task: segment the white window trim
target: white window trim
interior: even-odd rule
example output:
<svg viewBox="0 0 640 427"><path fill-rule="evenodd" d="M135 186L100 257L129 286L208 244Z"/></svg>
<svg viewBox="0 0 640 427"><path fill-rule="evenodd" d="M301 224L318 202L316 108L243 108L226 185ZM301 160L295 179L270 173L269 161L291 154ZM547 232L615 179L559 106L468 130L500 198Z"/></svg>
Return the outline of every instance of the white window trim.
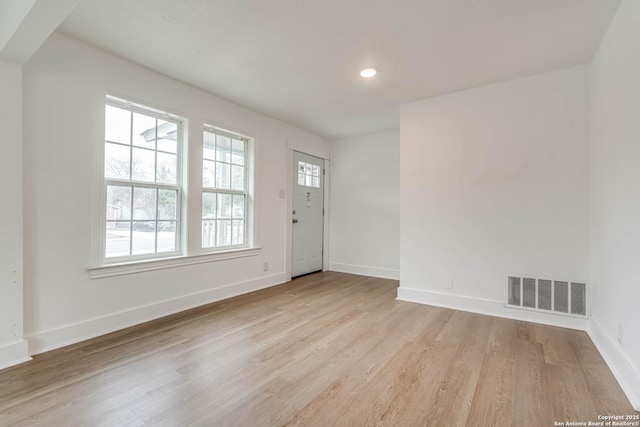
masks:
<svg viewBox="0 0 640 427"><path fill-rule="evenodd" d="M213 262L232 259L256 256L261 254L261 248L245 248L241 249L227 250L223 252L199 254L187 256L169 257L160 259L142 260L117 264L111 264L100 267L90 268L87 271L91 279L96 279L144 272L178 267L197 264Z"/></svg>
<svg viewBox="0 0 640 427"><path fill-rule="evenodd" d="M102 116L103 121L101 145L101 202L102 213L100 217L100 246L98 250L101 266L115 265L165 259L171 257L185 256L183 242L184 238L183 231L176 233L175 250L171 252L167 252L106 258L106 237L104 233L107 221L105 210L107 193L106 191L107 185L121 185L134 187L178 189L177 197L176 230L185 228L182 223L185 210L185 204L183 183L185 182L185 149L187 145L185 141L185 130L188 126L187 119L170 113L112 96L106 94L103 104L103 108L109 105L158 118L171 120L177 123L180 136L177 142L177 184L170 184L142 182L130 180L121 180L104 177L104 155L105 151L104 128L104 112ZM131 222L135 221L132 216Z"/></svg>
<svg viewBox="0 0 640 427"><path fill-rule="evenodd" d="M92 230L91 266L86 269L90 279L96 279L151 271L260 255L262 249L259 245L258 231L257 205L255 196L256 156L255 138L221 128L208 125L197 117L192 117L188 114L176 115L146 106L154 103L142 100L128 99L103 93L101 97L95 97L95 107L103 112L97 117L95 139L97 146L94 157L94 188ZM105 258L106 241L104 231L106 220L106 179L104 175L104 138L105 132L104 111L105 105L110 102L117 102L159 114L182 122L182 133L181 160L179 164L181 179L181 208L178 214L182 232L178 239L179 245L176 252L118 258ZM202 221L198 220L194 228L193 213L189 211L193 196L188 199L186 195L193 192L192 173L185 165L193 163L194 142L198 146L198 139L192 141L195 129L201 134L208 127L216 131L248 139L245 163L247 170L247 206L246 243L242 246L207 248L201 248L201 231ZM202 190L201 175L197 187ZM201 208L195 215L201 219ZM201 170L202 152L200 152L200 167L196 168ZM195 236L200 236L197 241L193 241ZM200 151L202 143L200 139Z"/></svg>
<svg viewBox="0 0 640 427"><path fill-rule="evenodd" d="M236 245L220 247L202 247L202 223L203 221L201 211L199 214L200 222L199 220L200 239L198 243L199 250L203 254L217 254L231 251L256 248L256 232L255 228L256 220L255 198L254 194L255 188L255 140L248 136L233 132L217 127L205 123L202 128L202 133L209 132L229 137L235 139L239 139L245 142L245 181L246 189L242 192L232 190L211 188L205 188L201 178L200 183L201 192L200 199L203 193L209 193L245 194L245 202L245 243L241 245ZM201 156L200 163L205 156Z"/></svg>

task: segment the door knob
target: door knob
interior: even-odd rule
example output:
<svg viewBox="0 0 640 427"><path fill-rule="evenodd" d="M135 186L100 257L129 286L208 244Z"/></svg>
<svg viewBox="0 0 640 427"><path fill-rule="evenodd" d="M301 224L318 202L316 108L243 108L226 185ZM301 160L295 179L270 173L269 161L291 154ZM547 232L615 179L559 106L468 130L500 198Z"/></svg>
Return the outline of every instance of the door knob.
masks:
<svg viewBox="0 0 640 427"><path fill-rule="evenodd" d="M293 219L292 221L294 224L299 222L298 221L297 219Z"/></svg>

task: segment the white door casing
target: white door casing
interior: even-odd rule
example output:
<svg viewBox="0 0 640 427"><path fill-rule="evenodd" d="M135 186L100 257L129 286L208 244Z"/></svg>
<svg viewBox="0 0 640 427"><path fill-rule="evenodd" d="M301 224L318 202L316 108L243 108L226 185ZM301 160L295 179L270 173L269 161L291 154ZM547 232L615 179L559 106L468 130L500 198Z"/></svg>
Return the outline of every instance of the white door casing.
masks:
<svg viewBox="0 0 640 427"><path fill-rule="evenodd" d="M294 151L293 156L293 184L292 265L292 277L323 270L323 226L324 192L323 160L319 158Z"/></svg>

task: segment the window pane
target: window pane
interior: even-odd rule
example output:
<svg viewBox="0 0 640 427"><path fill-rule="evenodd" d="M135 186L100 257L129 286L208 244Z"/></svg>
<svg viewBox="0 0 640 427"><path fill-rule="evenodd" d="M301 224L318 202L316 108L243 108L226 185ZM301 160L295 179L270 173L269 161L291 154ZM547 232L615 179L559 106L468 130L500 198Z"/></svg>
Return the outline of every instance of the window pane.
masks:
<svg viewBox="0 0 640 427"><path fill-rule="evenodd" d="M244 220L232 220L232 245L239 245L244 244Z"/></svg>
<svg viewBox="0 0 640 427"><path fill-rule="evenodd" d="M316 188L319 188L320 186L319 177L313 177L312 180L312 186Z"/></svg>
<svg viewBox="0 0 640 427"><path fill-rule="evenodd" d="M156 182L170 184L176 184L176 173L177 164L176 166L177 156L174 154L170 154L158 152L157 157L157 173Z"/></svg>
<svg viewBox="0 0 640 427"><path fill-rule="evenodd" d="M232 215L234 219L239 218L244 218L245 204L245 196L243 195L233 195L233 204Z"/></svg>
<svg viewBox="0 0 640 427"><path fill-rule="evenodd" d="M312 177L309 175L305 175L305 186L311 187L312 185Z"/></svg>
<svg viewBox="0 0 640 427"><path fill-rule="evenodd" d="M244 159L245 155L244 150L245 145L244 141L234 139L232 142L232 153L231 160L233 164L244 165Z"/></svg>
<svg viewBox="0 0 640 427"><path fill-rule="evenodd" d="M228 194L218 194L217 205L217 218L231 218L232 195Z"/></svg>
<svg viewBox="0 0 640 427"><path fill-rule="evenodd" d="M174 252L176 249L175 245L176 239L176 221L164 221L158 222L157 229L158 227L157 240L157 252Z"/></svg>
<svg viewBox="0 0 640 427"><path fill-rule="evenodd" d="M134 205L133 218L135 220L146 220L144 219L152 220L156 218L156 189L143 188L135 187L133 201ZM141 224L140 227L144 228L148 228L148 225ZM134 231L137 230L135 223L134 224Z"/></svg>
<svg viewBox="0 0 640 427"><path fill-rule="evenodd" d="M299 185L303 186L305 182L305 175L300 173L298 175L298 185Z"/></svg>
<svg viewBox="0 0 640 427"><path fill-rule="evenodd" d="M217 233L216 246L231 246L231 220L217 220Z"/></svg>
<svg viewBox="0 0 640 427"><path fill-rule="evenodd" d="M320 167L316 165L312 165L313 172L312 175L315 176L320 176Z"/></svg>
<svg viewBox="0 0 640 427"><path fill-rule="evenodd" d="M244 185L244 167L240 166L232 165L231 168L231 176L232 174L231 183L231 188L235 190L244 190L245 186Z"/></svg>
<svg viewBox="0 0 640 427"><path fill-rule="evenodd" d="M215 247L216 225L216 220L202 220L202 247L204 248Z"/></svg>
<svg viewBox="0 0 640 427"><path fill-rule="evenodd" d="M105 140L108 141L117 142L125 144L130 144L131 132L131 112L123 109L108 105L106 105L105 112Z"/></svg>
<svg viewBox="0 0 640 427"><path fill-rule="evenodd" d="M203 153L203 158L210 160L215 160L215 134L208 132L204 132Z"/></svg>
<svg viewBox="0 0 640 427"><path fill-rule="evenodd" d="M131 187L119 186L113 186L109 185L107 188L107 208L106 217L107 221L118 220L131 220Z"/></svg>
<svg viewBox="0 0 640 427"><path fill-rule="evenodd" d="M156 235L155 231L156 227L155 222L151 221L137 221L133 223L133 230L132 253L134 255L138 255L155 253L155 247Z"/></svg>
<svg viewBox="0 0 640 427"><path fill-rule="evenodd" d="M170 190L158 189L158 219L171 220L177 219L177 213L176 209L177 201L177 190Z"/></svg>
<svg viewBox="0 0 640 427"><path fill-rule="evenodd" d="M312 174L312 165L307 163L304 163L304 166L305 174L310 175Z"/></svg>
<svg viewBox="0 0 640 427"><path fill-rule="evenodd" d="M215 161L203 160L203 187L215 188Z"/></svg>
<svg viewBox="0 0 640 427"><path fill-rule="evenodd" d="M172 153L177 153L177 147L178 127L176 123L160 120L158 120L157 137L157 150L164 151Z"/></svg>
<svg viewBox="0 0 640 427"><path fill-rule="evenodd" d="M214 193L203 193L202 210L202 218L216 218L216 201L217 195Z"/></svg>
<svg viewBox="0 0 640 427"><path fill-rule="evenodd" d="M129 256L130 240L130 229L131 223L127 221L114 222L108 221L106 224L106 249L105 256L109 258L125 256Z"/></svg>
<svg viewBox="0 0 640 427"><path fill-rule="evenodd" d="M134 145L150 149L155 149L156 125L156 119L139 113L133 113L133 145Z"/></svg>
<svg viewBox="0 0 640 427"><path fill-rule="evenodd" d="M230 189L230 166L229 164L217 162L216 165L216 188L226 189Z"/></svg>
<svg viewBox="0 0 640 427"><path fill-rule="evenodd" d="M156 118L157 113L141 107L135 107L140 112L133 112L124 107L105 105L105 178L132 182L132 184L106 185L106 238L105 255L110 258L164 252L174 252L178 250L177 243L179 230L178 215L181 208L178 189L166 189L164 184L176 185L180 182L179 131L180 123L167 118L163 120ZM215 181L215 176L212 172L210 180ZM137 181L146 183L136 185Z"/></svg>
<svg viewBox="0 0 640 427"><path fill-rule="evenodd" d="M231 147L231 139L225 136L217 135L216 146L217 157L216 160L223 162L230 163L231 159L230 155Z"/></svg>
<svg viewBox="0 0 640 427"><path fill-rule="evenodd" d="M105 143L105 178L127 179L126 180L130 179L130 147L109 143Z"/></svg>
<svg viewBox="0 0 640 427"><path fill-rule="evenodd" d="M132 180L154 182L155 180L155 151L137 148L133 148Z"/></svg>
<svg viewBox="0 0 640 427"><path fill-rule="evenodd" d="M304 162L299 161L298 164L298 173L300 174L304 174L304 170L305 170L304 166Z"/></svg>

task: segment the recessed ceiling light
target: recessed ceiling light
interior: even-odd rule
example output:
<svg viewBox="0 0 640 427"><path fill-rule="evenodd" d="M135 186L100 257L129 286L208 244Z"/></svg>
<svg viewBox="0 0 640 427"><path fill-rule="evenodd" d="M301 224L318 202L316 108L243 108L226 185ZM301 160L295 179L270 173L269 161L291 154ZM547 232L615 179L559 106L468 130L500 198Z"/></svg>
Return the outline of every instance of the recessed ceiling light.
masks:
<svg viewBox="0 0 640 427"><path fill-rule="evenodd" d="M360 73L361 76L367 78L369 78L374 76L377 74L377 70L374 68L364 68Z"/></svg>

